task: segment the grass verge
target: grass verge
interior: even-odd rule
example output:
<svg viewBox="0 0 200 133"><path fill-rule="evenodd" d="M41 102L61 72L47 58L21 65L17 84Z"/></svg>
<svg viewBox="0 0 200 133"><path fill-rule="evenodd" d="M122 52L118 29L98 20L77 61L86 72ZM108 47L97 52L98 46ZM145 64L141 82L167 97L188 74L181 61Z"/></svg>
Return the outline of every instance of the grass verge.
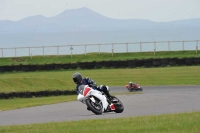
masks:
<svg viewBox="0 0 200 133"><path fill-rule="evenodd" d="M4 99L0 100L0 111L2 111L16 109L28 107L37 106L52 104L56 103L67 102L76 100L77 96L78 95L70 95L68 96L56 96L46 97L30 98L20 98L8 99Z"/></svg>
<svg viewBox="0 0 200 133"><path fill-rule="evenodd" d="M100 133L104 132L117 133L121 132L122 133L134 133L132 132L139 133L193 133L199 133L200 131L200 125L199 127L200 119L200 112L195 112L191 113L169 114L168 115L148 116L133 117L127 118L108 119L88 120L77 121L67 122L47 123L43 124L33 124L29 125L11 126L3 126L0 128L0 132L3 133L8 133L6 132L13 133L47 133L70 133L91 132Z"/></svg>
<svg viewBox="0 0 200 133"><path fill-rule="evenodd" d="M98 85L104 84L110 86L125 86L128 82L132 81L133 82L138 82L142 86L166 85L200 85L199 79L200 75L200 66L183 66L181 67L169 67L147 68L135 68L131 69L129 68L121 69L123 68L117 69L100 69L84 70L76 69L78 70L56 71L32 72L23 73L25 72L0 73L0 92L26 91L30 91L53 90L72 90L75 88L75 84L73 82L71 77L74 73L78 71L82 73L83 77L89 77L94 80L98 83Z"/></svg>

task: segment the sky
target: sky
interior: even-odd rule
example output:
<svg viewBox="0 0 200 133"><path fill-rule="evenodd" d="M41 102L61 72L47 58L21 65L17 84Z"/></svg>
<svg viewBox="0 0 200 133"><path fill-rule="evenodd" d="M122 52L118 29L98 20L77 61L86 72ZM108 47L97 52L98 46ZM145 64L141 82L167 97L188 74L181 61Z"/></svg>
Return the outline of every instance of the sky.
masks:
<svg viewBox="0 0 200 133"><path fill-rule="evenodd" d="M146 19L157 22L165 22L184 19L200 18L200 0L0 0L0 20L6 20L17 21L24 18L29 16L42 15L46 17L52 17L61 13L66 10L79 8L86 7L102 15L110 18L121 19Z"/></svg>

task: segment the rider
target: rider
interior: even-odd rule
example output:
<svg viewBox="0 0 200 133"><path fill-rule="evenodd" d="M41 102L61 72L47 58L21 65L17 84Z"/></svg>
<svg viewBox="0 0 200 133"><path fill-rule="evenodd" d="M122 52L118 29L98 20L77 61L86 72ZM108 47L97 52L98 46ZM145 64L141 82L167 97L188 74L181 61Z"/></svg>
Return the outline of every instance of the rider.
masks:
<svg viewBox="0 0 200 133"><path fill-rule="evenodd" d="M98 86L98 88L96 82L95 82L91 79L87 77L86 78L82 78L82 76L79 72L75 72L77 73L74 73L72 77L74 82L77 84L76 89L77 94L79 94L79 90L78 89L80 85L89 85L87 86L91 87L96 90L101 91L102 91L106 94L107 98L110 98L108 99L112 100L113 96L110 95L108 89L107 91L107 87L104 85Z"/></svg>
<svg viewBox="0 0 200 133"><path fill-rule="evenodd" d="M129 82L130 88L132 88L133 83L131 82Z"/></svg>

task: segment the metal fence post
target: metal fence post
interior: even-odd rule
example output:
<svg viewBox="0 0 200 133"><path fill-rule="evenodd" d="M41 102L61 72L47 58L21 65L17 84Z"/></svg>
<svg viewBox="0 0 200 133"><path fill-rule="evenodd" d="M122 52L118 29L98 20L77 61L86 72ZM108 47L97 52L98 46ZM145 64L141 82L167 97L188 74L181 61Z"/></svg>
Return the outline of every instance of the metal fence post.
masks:
<svg viewBox="0 0 200 133"><path fill-rule="evenodd" d="M196 53L198 53L198 39L196 42Z"/></svg>
<svg viewBox="0 0 200 133"><path fill-rule="evenodd" d="M70 47L71 53L71 59L72 57L72 53L73 47L72 46Z"/></svg>
<svg viewBox="0 0 200 133"><path fill-rule="evenodd" d="M184 40L182 44L183 46L183 52L184 50Z"/></svg>
<svg viewBox="0 0 200 133"><path fill-rule="evenodd" d="M140 52L142 52L142 43L140 41Z"/></svg>

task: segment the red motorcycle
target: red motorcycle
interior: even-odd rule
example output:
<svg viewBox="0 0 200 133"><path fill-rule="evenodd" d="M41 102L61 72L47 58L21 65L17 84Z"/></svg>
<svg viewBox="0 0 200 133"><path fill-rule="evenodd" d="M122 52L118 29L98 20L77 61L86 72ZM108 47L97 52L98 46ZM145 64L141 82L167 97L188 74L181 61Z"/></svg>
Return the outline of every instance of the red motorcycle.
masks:
<svg viewBox="0 0 200 133"><path fill-rule="evenodd" d="M127 84L126 87L129 91L129 92L138 91L143 91L143 90L140 86L139 84L135 83L129 82L128 86Z"/></svg>

